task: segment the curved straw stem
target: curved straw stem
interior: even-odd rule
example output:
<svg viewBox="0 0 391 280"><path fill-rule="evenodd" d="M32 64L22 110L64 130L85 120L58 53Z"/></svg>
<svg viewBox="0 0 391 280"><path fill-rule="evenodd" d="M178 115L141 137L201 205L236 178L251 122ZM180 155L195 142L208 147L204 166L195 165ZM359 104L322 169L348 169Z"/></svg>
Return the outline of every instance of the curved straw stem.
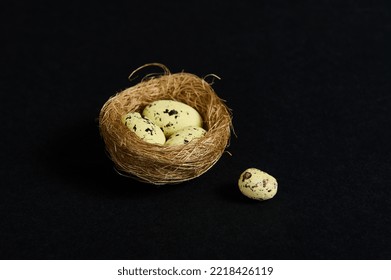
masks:
<svg viewBox="0 0 391 280"><path fill-rule="evenodd" d="M164 64L158 63L148 63L139 67L132 72L128 77L129 81L131 81L137 78L137 77L132 78L136 73L145 68L153 66L159 67L163 69L164 71L164 75L168 75L171 74L169 70ZM147 75L150 76L151 74Z"/></svg>
<svg viewBox="0 0 391 280"><path fill-rule="evenodd" d="M207 75L203 77L203 80L207 81L206 80L206 78L211 77L212 77L212 81L211 82L207 82L209 85L213 85L215 80L215 78L219 80L221 80L221 78L215 74L211 73L212 74L207 74Z"/></svg>

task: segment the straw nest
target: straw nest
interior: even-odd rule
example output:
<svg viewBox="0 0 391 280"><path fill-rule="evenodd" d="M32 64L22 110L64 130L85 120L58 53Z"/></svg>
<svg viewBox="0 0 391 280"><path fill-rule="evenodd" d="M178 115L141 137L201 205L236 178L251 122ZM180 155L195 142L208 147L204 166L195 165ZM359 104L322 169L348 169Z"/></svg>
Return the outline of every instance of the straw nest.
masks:
<svg viewBox="0 0 391 280"><path fill-rule="evenodd" d="M229 143L232 121L232 116L230 110L216 94L209 83L193 74L183 73L172 74L163 64L153 63L142 66L135 70L129 78L137 71L148 66L158 66L164 70L164 74L160 75L146 76L141 82L118 93L110 98L102 107L99 117L100 132L105 144L109 156L114 163L116 169L120 174L136 178L141 181L158 185L183 182L197 177L204 173L214 165L222 155ZM176 100L187 104L196 109L201 115L203 119L203 128L208 131L204 137L191 141L186 145L169 146L147 143L138 137L121 122L121 116L129 112L142 112L145 106L154 101L164 99Z"/></svg>

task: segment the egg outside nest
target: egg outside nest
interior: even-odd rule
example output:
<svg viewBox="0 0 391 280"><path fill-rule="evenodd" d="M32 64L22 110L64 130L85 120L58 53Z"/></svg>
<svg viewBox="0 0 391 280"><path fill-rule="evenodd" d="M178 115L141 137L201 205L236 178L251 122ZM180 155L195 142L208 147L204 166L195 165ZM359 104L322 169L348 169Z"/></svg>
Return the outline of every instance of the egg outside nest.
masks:
<svg viewBox="0 0 391 280"><path fill-rule="evenodd" d="M164 69L164 74L157 76L150 76L139 83L120 92L109 98L100 111L99 120L99 128L108 154L118 172L127 176L133 177L143 182L159 185L179 183L196 178L210 169L221 157L229 143L232 126L232 115L230 110L222 99L217 96L210 84L203 79L193 74L184 72L172 74L164 65L155 63L139 67L158 66ZM207 131L203 137L195 139L184 145L168 146L148 143L142 140L125 126L121 121L121 117L129 112L141 112L147 105L157 100L172 100L182 102L192 107L199 112L203 120L203 127Z"/></svg>

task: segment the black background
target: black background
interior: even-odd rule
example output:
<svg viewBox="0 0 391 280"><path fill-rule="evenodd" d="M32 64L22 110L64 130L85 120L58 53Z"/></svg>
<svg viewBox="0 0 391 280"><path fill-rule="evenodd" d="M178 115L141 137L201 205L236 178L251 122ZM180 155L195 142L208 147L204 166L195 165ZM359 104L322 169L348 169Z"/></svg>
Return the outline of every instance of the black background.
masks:
<svg viewBox="0 0 391 280"><path fill-rule="evenodd" d="M391 197L390 133L391 77L391 10L386 1L232 1L209 2L96 1L29 3L3 1L1 9L1 73L0 86L1 122L0 257L6 259L391 259L390 223ZM162 62L174 73L182 70L201 76L213 73L221 77L213 86L220 97L226 100L234 115L233 122L237 136L232 138L228 151L212 169L197 179L174 186L155 187L117 175L105 154L96 119L103 104L114 93L133 85L127 78L132 70L148 62ZM237 183L240 173L249 167L256 167L276 176L280 190L274 199L264 202L251 201L239 193Z"/></svg>

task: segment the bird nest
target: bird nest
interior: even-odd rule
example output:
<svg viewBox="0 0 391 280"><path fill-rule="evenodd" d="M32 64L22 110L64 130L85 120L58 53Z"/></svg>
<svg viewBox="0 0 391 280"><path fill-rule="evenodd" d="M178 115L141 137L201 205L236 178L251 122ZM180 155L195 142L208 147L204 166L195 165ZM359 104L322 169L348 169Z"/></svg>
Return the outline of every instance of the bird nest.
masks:
<svg viewBox="0 0 391 280"><path fill-rule="evenodd" d="M145 65L135 70L130 77L137 71L147 66L158 66L164 70L164 74L147 76L139 83L120 92L108 99L101 109L99 117L99 128L109 156L113 162L117 171L121 174L135 178L141 181L158 185L184 182L197 177L209 170L221 157L229 143L232 124L232 117L230 109L225 105L224 101L217 96L210 84L203 79L193 74L181 72L173 74L162 64L154 63ZM198 111L203 119L203 128L208 132L201 138L195 139L184 145L170 146L149 143L144 141L122 123L121 117L128 112L140 112L150 103L158 100L173 100L185 103Z"/></svg>

